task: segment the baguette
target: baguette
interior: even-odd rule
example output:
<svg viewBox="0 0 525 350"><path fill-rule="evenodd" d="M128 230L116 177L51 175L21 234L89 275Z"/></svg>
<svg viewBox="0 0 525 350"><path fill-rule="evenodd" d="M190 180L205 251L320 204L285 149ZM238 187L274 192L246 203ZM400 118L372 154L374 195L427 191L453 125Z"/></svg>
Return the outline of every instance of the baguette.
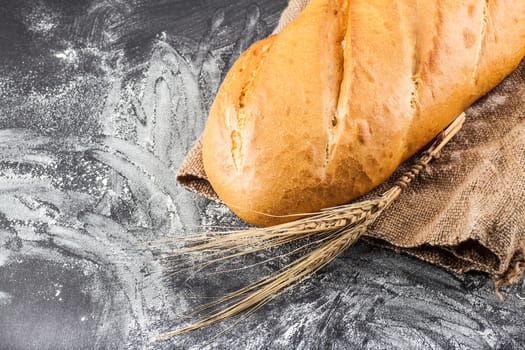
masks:
<svg viewBox="0 0 525 350"><path fill-rule="evenodd" d="M211 185L218 195L239 217L254 225L267 226L296 219L296 215L346 203L368 192L389 178L398 166L429 142L458 115L515 69L525 54L525 1L507 0L313 0L296 19L287 25L282 32L255 43L240 56L226 76L212 105L202 139L203 164Z"/></svg>

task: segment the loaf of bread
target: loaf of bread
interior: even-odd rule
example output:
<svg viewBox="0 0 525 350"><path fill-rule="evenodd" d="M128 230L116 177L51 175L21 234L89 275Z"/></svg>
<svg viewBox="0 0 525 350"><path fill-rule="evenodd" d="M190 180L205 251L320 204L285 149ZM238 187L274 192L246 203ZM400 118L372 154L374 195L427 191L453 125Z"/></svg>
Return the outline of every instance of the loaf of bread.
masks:
<svg viewBox="0 0 525 350"><path fill-rule="evenodd" d="M233 212L251 224L266 226L296 219L296 215L346 203L366 193L389 178L399 165L430 141L459 114L516 68L525 54L525 0L313 0L298 17L280 33L253 44L236 62L227 75L212 106L203 136L203 163L212 187Z"/></svg>

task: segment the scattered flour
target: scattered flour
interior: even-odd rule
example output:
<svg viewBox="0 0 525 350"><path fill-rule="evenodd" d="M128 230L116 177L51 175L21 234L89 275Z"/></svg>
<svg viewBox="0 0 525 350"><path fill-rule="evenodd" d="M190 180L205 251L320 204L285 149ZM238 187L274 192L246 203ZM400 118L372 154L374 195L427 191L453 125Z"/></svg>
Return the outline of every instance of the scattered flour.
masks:
<svg viewBox="0 0 525 350"><path fill-rule="evenodd" d="M64 61L68 64L78 64L79 60L79 56L77 51L72 48L68 48L62 51L56 52L54 56Z"/></svg>
<svg viewBox="0 0 525 350"><path fill-rule="evenodd" d="M0 306L4 306L10 304L13 298L10 294L6 293L7 292L0 291Z"/></svg>
<svg viewBox="0 0 525 350"><path fill-rule="evenodd" d="M5 265L7 264L10 253L8 250L0 247L0 267Z"/></svg>

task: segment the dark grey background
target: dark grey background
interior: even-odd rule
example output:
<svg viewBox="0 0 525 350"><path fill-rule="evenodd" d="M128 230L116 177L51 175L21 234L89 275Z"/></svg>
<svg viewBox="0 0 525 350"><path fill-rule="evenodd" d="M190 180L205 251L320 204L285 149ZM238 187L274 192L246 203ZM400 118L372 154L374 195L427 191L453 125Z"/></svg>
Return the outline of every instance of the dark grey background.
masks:
<svg viewBox="0 0 525 350"><path fill-rule="evenodd" d="M194 307L278 269L282 260L240 273L217 275L207 273L170 273L169 267L160 265L148 243L169 234L195 230L201 225L240 225L225 208L196 197L175 184L174 175L181 160L202 129L210 103L227 67L249 43L270 33L287 1L204 0L200 1L160 0L1 0L0 13L0 349L364 349L517 349L525 347L525 283L523 279L507 291L506 301L498 302L491 282L485 275L456 275L414 259L360 243L315 276L281 295L249 318L237 323L227 322L162 343L151 342L152 337L183 324ZM264 259L275 252L249 259Z"/></svg>

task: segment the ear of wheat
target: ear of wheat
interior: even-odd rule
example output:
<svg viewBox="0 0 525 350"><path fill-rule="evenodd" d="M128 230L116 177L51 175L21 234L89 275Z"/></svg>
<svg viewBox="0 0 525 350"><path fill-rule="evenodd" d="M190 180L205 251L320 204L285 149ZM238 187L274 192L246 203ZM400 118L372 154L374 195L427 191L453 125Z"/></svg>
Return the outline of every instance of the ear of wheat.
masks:
<svg viewBox="0 0 525 350"><path fill-rule="evenodd" d="M177 335L204 327L242 313L248 316L289 286L306 278L328 264L359 239L377 219L400 195L434 158L438 157L442 149L461 128L466 116L462 114L439 135L434 142L394 184L391 188L376 198L341 206L325 209L320 212L299 220L266 228L258 228L221 232L211 232L185 237L187 247L170 252L165 258L168 260L181 257L187 254L198 253L204 256L204 262L198 267L203 268L211 264L287 244L295 241L308 239L312 241L293 251L294 253L308 247L309 251L274 274L246 287L222 297L216 301L203 307L204 310L211 309L218 310L209 314L202 319L185 327L162 334L158 339L165 340Z"/></svg>

